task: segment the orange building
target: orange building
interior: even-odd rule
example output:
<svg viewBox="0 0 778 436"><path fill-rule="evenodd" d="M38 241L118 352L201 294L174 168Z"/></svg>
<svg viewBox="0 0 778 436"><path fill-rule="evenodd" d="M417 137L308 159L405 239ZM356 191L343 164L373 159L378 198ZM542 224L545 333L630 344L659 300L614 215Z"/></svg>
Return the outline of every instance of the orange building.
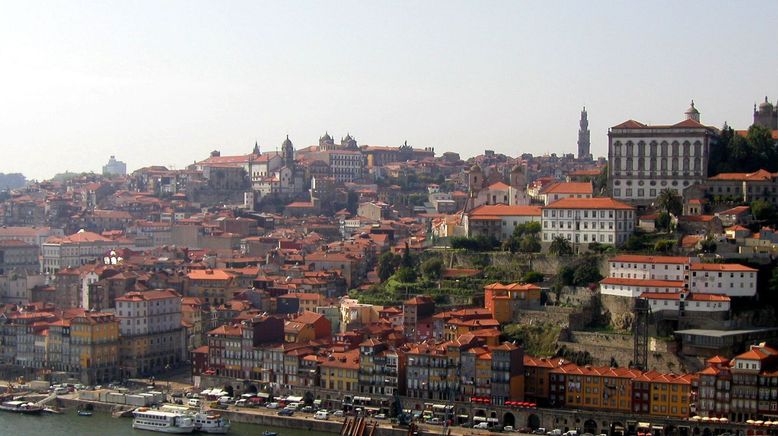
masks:
<svg viewBox="0 0 778 436"><path fill-rule="evenodd" d="M540 306L540 302L541 288L533 284L524 284L514 283L506 285L497 282L484 287L484 302L485 308L490 310L492 317L501 323L512 322L517 311L521 309L533 309Z"/></svg>

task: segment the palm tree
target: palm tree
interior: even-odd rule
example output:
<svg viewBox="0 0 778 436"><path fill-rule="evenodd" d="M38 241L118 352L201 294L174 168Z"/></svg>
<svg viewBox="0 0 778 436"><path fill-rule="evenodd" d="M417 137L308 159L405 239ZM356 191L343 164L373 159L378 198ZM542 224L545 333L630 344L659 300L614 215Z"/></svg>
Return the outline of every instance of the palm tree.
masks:
<svg viewBox="0 0 778 436"><path fill-rule="evenodd" d="M657 203L660 208L675 216L681 215L683 211L683 201L677 191L671 188L664 188L659 194L657 198Z"/></svg>
<svg viewBox="0 0 778 436"><path fill-rule="evenodd" d="M565 236L560 235L553 238L549 248L549 253L554 255L563 256L568 256L573 254L573 250L569 240Z"/></svg>

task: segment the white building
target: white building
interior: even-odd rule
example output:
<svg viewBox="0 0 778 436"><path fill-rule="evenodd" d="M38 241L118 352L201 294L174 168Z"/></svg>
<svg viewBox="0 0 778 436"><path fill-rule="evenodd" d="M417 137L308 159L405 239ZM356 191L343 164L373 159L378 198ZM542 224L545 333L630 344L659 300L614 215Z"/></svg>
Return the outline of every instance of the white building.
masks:
<svg viewBox="0 0 778 436"><path fill-rule="evenodd" d="M53 274L63 268L76 267L101 259L112 251L124 248L134 248L134 243L126 239L110 239L95 233L81 230L74 234L62 237L50 237L42 246L42 271L47 274Z"/></svg>
<svg viewBox="0 0 778 436"><path fill-rule="evenodd" d="M610 198L576 198L568 197L542 207L542 241L549 244L556 236L562 236L575 243L584 243L596 242L617 245L623 244L634 230L636 219L634 207Z"/></svg>
<svg viewBox="0 0 778 436"><path fill-rule="evenodd" d="M550 185L540 191L540 197L543 199L545 206L564 198L593 198L593 187L591 182L559 182Z"/></svg>
<svg viewBox="0 0 778 436"><path fill-rule="evenodd" d="M756 295L757 270L749 267L737 264L701 263L697 257L628 255L615 256L609 260L609 276L601 281L600 292L604 295L610 295L633 298L637 297L642 293L660 294L665 293L676 293L682 290L695 294L724 295L728 297L752 297Z"/></svg>
<svg viewBox="0 0 778 436"><path fill-rule="evenodd" d="M130 292L116 299L116 317L120 322L120 335L125 336L132 336L152 334L167 332L181 328L181 295L170 289L141 292Z"/></svg>
<svg viewBox="0 0 778 436"><path fill-rule="evenodd" d="M727 295L706 294L683 292L678 293L643 293L642 297L648 300L651 311L655 313L663 311L667 311L676 312L680 310L683 304L683 310L687 312L698 313L709 313L714 312L725 313L729 312L731 300Z"/></svg>
<svg viewBox="0 0 778 436"><path fill-rule="evenodd" d="M752 297L756 295L757 270L749 267L737 264L697 263L691 265L691 270L689 278L689 289L695 292L714 294L723 294L733 297Z"/></svg>
<svg viewBox="0 0 778 436"><path fill-rule="evenodd" d="M609 258L609 277L620 278L650 280L661 280L684 281L687 273L690 262L698 260L693 258L678 256L652 256L625 254Z"/></svg>
<svg viewBox="0 0 778 436"><path fill-rule="evenodd" d="M700 115L693 103L685 113L686 119L673 125L647 125L631 119L609 129L608 172L608 179L610 191L615 199L646 204L652 203L662 189L671 188L682 194L686 187L705 181L707 177L707 168L711 145L715 139L716 129L700 123Z"/></svg>
<svg viewBox="0 0 778 436"><path fill-rule="evenodd" d="M677 294L685 289L685 281L661 280L650 280L608 277L600 281L600 290L602 294L632 298L636 298L645 293L660 294Z"/></svg>
<svg viewBox="0 0 778 436"><path fill-rule="evenodd" d="M472 237L481 235L502 240L509 238L513 233L515 227L521 224L541 221L541 208L538 206L529 206L498 204L493 205L480 205L463 216L463 224L467 235Z"/></svg>

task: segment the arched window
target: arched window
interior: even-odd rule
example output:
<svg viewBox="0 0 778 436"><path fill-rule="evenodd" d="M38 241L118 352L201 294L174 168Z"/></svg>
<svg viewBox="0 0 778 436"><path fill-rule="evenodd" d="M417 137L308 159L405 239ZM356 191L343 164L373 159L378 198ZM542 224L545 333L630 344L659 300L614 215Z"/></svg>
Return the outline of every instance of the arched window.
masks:
<svg viewBox="0 0 778 436"><path fill-rule="evenodd" d="M663 158L665 157L661 158L661 171L667 171L667 158Z"/></svg>
<svg viewBox="0 0 778 436"><path fill-rule="evenodd" d="M702 145L699 141L696 141L694 144L694 153L695 157L701 157L702 155L701 149Z"/></svg>
<svg viewBox="0 0 778 436"><path fill-rule="evenodd" d="M672 145L672 154L675 158L676 157L679 155L679 143L677 142L673 142Z"/></svg>
<svg viewBox="0 0 778 436"><path fill-rule="evenodd" d="M644 156L645 154L645 143L642 141L641 140L638 144L638 155L640 156Z"/></svg>
<svg viewBox="0 0 778 436"><path fill-rule="evenodd" d="M668 156L668 143L664 141L661 144L661 156Z"/></svg>
<svg viewBox="0 0 778 436"><path fill-rule="evenodd" d="M622 154L622 145L618 140L614 145L614 155L617 156L621 156Z"/></svg>
<svg viewBox="0 0 778 436"><path fill-rule="evenodd" d="M673 156L671 166L672 164L672 171L678 171L679 164L678 159L677 157L674 157Z"/></svg>
<svg viewBox="0 0 778 436"><path fill-rule="evenodd" d="M630 154L626 159L626 171L632 171L633 169L633 160Z"/></svg>
<svg viewBox="0 0 778 436"><path fill-rule="evenodd" d="M687 141L686 140L683 144L683 156L689 156L691 152L691 144Z"/></svg>
<svg viewBox="0 0 778 436"><path fill-rule="evenodd" d="M701 165L701 161L702 161L701 157L698 157L694 158L694 171L700 171Z"/></svg>
<svg viewBox="0 0 778 436"><path fill-rule="evenodd" d="M683 160L683 171L689 171L689 163L690 165L689 159L688 157L684 157Z"/></svg>
<svg viewBox="0 0 778 436"><path fill-rule="evenodd" d="M650 171L656 171L657 159L654 155L650 159Z"/></svg>
<svg viewBox="0 0 778 436"><path fill-rule="evenodd" d="M651 156L657 156L657 145L656 141L652 141L649 146L649 151Z"/></svg>
<svg viewBox="0 0 778 436"><path fill-rule="evenodd" d="M630 141L629 140L626 144L626 155L628 156L632 156L633 154L633 143Z"/></svg>

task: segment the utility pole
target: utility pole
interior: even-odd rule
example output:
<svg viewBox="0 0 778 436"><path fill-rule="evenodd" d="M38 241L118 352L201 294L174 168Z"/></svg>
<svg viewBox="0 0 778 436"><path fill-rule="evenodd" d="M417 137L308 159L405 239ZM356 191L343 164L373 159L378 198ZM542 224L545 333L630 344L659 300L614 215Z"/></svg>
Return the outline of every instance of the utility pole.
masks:
<svg viewBox="0 0 778 436"><path fill-rule="evenodd" d="M633 335L634 343L634 349L633 368L643 371L647 371L648 367L648 327L649 307L647 299L643 298L637 298L633 309L634 317Z"/></svg>

